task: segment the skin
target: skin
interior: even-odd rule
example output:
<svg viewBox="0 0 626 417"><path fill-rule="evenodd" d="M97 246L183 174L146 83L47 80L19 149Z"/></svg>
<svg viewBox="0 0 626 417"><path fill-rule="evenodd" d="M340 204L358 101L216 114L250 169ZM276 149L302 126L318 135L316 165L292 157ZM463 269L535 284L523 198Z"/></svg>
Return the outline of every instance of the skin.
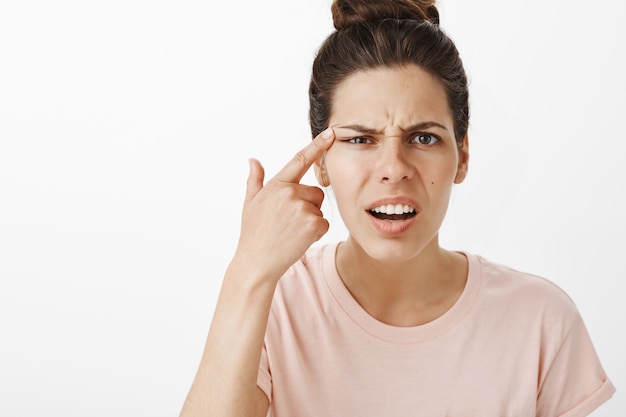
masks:
<svg viewBox="0 0 626 417"><path fill-rule="evenodd" d="M417 67L408 67L354 73L341 83L335 94L329 128L294 156L277 175L265 182L263 168L257 160L251 159L238 246L226 272L199 367L181 412L180 417L205 417L266 416L269 400L256 384L263 341L274 291L280 278L329 227L320 210L324 196L321 188L300 184L302 177L313 164L321 186L332 186L340 212L350 232L349 238L338 247L337 268L343 281L359 303L373 316L387 323L400 326L414 325L429 321L446 311L457 299L466 283L467 267L464 255L440 249L437 237L453 184L463 181L467 167L467 137L460 149L454 140L452 119L443 90L437 81ZM367 209L396 197L418 208L418 214L410 220L388 221L373 220ZM429 121L429 126L408 130L408 126ZM354 125L360 125L377 131L368 133ZM421 133L427 144L414 142ZM436 136L440 139L433 142L424 134Z"/></svg>
<svg viewBox="0 0 626 417"><path fill-rule="evenodd" d="M327 232L329 225L320 210L324 195L321 188L300 184L300 180L313 163L333 144L334 132L330 129L321 134L293 157L276 176L264 183L264 170L259 161L251 159L243 210L241 233L235 254L225 274L200 365L180 414L181 417L215 417L266 416L269 400L256 384L261 351L272 298L278 281L290 265L296 262L312 244Z"/></svg>
<svg viewBox="0 0 626 417"><path fill-rule="evenodd" d="M348 239L338 247L337 269L347 288L366 311L381 321L398 326L413 326L433 320L452 306L463 290L467 274L467 262L463 255L444 250L439 246L438 233L446 212L453 185L462 182L466 175L469 156L467 136L460 147L455 139L453 118L442 86L435 78L414 64L405 67L376 69L352 74L339 85L334 96L333 109L329 122L337 137L333 146L315 168L320 185L332 186L338 208L350 233ZM405 221L378 221L367 211L375 206L398 201L415 207L418 215Z"/></svg>

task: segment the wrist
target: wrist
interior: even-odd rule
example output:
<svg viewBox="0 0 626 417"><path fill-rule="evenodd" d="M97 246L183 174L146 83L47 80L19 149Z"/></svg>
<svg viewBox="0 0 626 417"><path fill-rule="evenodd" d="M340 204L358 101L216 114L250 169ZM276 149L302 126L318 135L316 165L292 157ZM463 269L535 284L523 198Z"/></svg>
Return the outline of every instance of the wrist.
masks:
<svg viewBox="0 0 626 417"><path fill-rule="evenodd" d="M224 281L223 285L233 289L239 293L262 296L265 295L273 296L277 284L281 275L260 269L247 259L241 259L235 256L228 266L224 277Z"/></svg>

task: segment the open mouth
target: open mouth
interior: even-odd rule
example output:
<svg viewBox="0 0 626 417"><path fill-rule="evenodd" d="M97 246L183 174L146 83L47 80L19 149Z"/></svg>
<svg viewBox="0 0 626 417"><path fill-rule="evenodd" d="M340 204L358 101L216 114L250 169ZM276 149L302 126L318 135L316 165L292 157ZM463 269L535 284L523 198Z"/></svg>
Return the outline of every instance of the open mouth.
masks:
<svg viewBox="0 0 626 417"><path fill-rule="evenodd" d="M377 218L382 220L395 221L401 221L409 219L417 215L415 208L405 204L389 204L387 205L382 205L369 210L368 211L371 215Z"/></svg>

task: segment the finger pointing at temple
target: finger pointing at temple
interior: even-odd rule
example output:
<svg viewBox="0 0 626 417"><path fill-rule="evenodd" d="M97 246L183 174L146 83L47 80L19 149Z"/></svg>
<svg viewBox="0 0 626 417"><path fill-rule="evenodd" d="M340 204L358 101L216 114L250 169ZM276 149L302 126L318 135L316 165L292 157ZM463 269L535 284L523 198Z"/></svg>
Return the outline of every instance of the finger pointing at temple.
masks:
<svg viewBox="0 0 626 417"><path fill-rule="evenodd" d="M333 142L334 138L334 132L332 128L328 128L314 138L312 142L296 154L276 175L274 179L285 182L299 183L302 178L314 162L320 158L325 151L329 149Z"/></svg>

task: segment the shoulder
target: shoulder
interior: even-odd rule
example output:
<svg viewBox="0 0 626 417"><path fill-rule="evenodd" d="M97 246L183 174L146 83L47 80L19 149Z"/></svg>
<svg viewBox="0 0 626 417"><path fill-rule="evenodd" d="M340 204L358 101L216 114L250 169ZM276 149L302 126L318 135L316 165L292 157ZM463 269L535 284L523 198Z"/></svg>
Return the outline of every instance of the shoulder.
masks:
<svg viewBox="0 0 626 417"><path fill-rule="evenodd" d="M567 332L580 318L578 310L572 298L561 288L548 278L522 271L506 265L491 261L481 256L473 255L478 263L481 276L480 300L488 307L493 306L509 315L524 317L528 320L536 320L538 325L541 322L543 328L561 329L562 332Z"/></svg>
<svg viewBox="0 0 626 417"><path fill-rule="evenodd" d="M548 302L558 304L570 308L574 306L571 297L560 287L548 278L542 276L527 272L505 265L491 261L481 256L475 256L480 265L483 284L487 290L500 292L504 295L509 294L513 295L517 298L533 303L542 302Z"/></svg>

